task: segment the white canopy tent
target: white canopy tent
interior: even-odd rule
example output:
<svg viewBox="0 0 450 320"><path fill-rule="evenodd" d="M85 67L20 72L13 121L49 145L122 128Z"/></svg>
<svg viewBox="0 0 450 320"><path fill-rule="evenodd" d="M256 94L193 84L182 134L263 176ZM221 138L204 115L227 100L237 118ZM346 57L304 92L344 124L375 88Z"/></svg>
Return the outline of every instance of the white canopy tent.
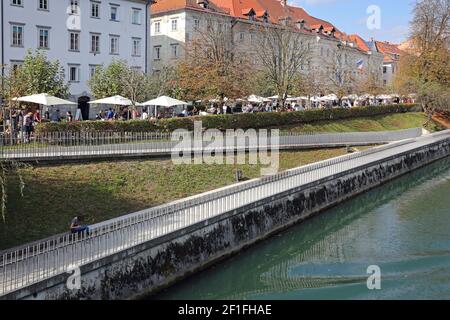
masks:
<svg viewBox="0 0 450 320"><path fill-rule="evenodd" d="M26 96L11 99L14 101L33 103L37 104L39 105L39 109L41 112L41 106L47 106L45 107L54 106L60 106L77 105L77 103L63 99L50 95L46 93L40 93L42 94L37 94Z"/></svg>
<svg viewBox="0 0 450 320"><path fill-rule="evenodd" d="M337 101L338 99L338 97L334 94L330 94L326 96L324 96L319 98L320 101Z"/></svg>
<svg viewBox="0 0 450 320"><path fill-rule="evenodd" d="M278 100L281 98L277 95L270 97L268 97L268 99L273 100ZM292 98L292 96L288 95L287 98Z"/></svg>
<svg viewBox="0 0 450 320"><path fill-rule="evenodd" d="M157 107L159 106L167 108L178 106L187 106L188 104L189 103L179 100L166 96L161 96L157 98L140 104L143 106L154 106L155 110L154 114L157 115Z"/></svg>
<svg viewBox="0 0 450 320"><path fill-rule="evenodd" d="M250 95L247 99L248 102L255 103L261 103L268 102L272 101L270 99L255 95Z"/></svg>
<svg viewBox="0 0 450 320"><path fill-rule="evenodd" d="M125 106L129 106L133 105L133 102L129 99L118 95L110 97L109 97L92 101L88 102L90 104L103 104L108 105Z"/></svg>
<svg viewBox="0 0 450 320"><path fill-rule="evenodd" d="M358 99L358 96L355 94L350 94L352 95L345 96L341 99L348 100L354 100Z"/></svg>
<svg viewBox="0 0 450 320"><path fill-rule="evenodd" d="M77 103L76 103L49 95L45 93L40 93L42 94L37 94L16 98L11 99L14 101L16 101L34 103L45 106L71 105L77 105Z"/></svg>

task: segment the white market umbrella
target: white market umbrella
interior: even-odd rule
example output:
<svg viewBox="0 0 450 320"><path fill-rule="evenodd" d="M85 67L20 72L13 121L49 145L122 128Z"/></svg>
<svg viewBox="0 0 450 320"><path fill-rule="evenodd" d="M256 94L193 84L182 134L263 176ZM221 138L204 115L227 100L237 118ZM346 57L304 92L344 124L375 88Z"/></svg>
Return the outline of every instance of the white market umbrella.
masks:
<svg viewBox="0 0 450 320"><path fill-rule="evenodd" d="M338 100L338 98L335 94L331 94L320 98L320 100L325 101L334 101Z"/></svg>
<svg viewBox="0 0 450 320"><path fill-rule="evenodd" d="M281 98L277 95L270 97L268 97L268 99L273 100L278 100ZM292 96L288 95L287 98L292 98Z"/></svg>
<svg viewBox="0 0 450 320"><path fill-rule="evenodd" d="M78 104L67 100L66 100L49 95L45 93L41 93L43 94L37 94L11 99L14 101L18 101L25 102L34 103L46 106L68 105L76 105Z"/></svg>
<svg viewBox="0 0 450 320"><path fill-rule="evenodd" d="M145 106L154 106L155 108L155 117L157 114L157 107L160 106L168 108L171 107L184 105L184 106L188 105L187 102L186 102L179 100L166 96L162 96L155 99L145 102L140 105Z"/></svg>
<svg viewBox="0 0 450 320"><path fill-rule="evenodd" d="M165 96L162 96L155 99L145 102L140 105L145 106L157 106L170 107L182 105L187 105L187 102L186 102L169 97Z"/></svg>
<svg viewBox="0 0 450 320"><path fill-rule="evenodd" d="M129 106L133 105L133 102L129 99L126 98L119 95L114 96L92 101L88 102L90 104L101 104L112 105L125 106Z"/></svg>
<svg viewBox="0 0 450 320"><path fill-rule="evenodd" d="M254 95L250 95L247 99L248 102L255 103L261 103L265 102L265 98L264 98L260 96Z"/></svg>

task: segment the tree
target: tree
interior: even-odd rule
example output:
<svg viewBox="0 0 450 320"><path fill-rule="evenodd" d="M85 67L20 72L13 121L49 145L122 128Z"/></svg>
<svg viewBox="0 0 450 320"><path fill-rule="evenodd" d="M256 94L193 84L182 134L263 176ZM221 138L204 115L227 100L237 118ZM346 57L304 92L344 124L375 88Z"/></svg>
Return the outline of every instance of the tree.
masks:
<svg viewBox="0 0 450 320"><path fill-rule="evenodd" d="M351 93L354 89L356 80L353 75L354 67L347 58L347 54L344 53L345 50L340 42L336 49L332 51L330 59L328 60L327 69L324 75L324 82L328 84L328 90L333 93L337 96L339 100L339 104L341 104L341 101L344 96Z"/></svg>
<svg viewBox="0 0 450 320"><path fill-rule="evenodd" d="M413 44L417 66L416 68L417 76L425 82L431 81L435 81L443 85L450 86L450 56L449 52L450 30L450 0L421 0L416 2L413 12L413 19L411 23L411 31L410 39Z"/></svg>
<svg viewBox="0 0 450 320"><path fill-rule="evenodd" d="M157 97L165 95L181 99L180 88L179 90L176 68L171 66L163 66L163 68L157 72L154 72L149 78L148 88L148 92L151 97Z"/></svg>
<svg viewBox="0 0 450 320"><path fill-rule="evenodd" d="M99 99L112 96L119 95L126 97L133 101L133 103L149 100L151 96L149 91L150 81L149 77L139 69L131 67L123 60L115 60L105 67L101 66L98 67L93 77L89 80L88 84L94 96Z"/></svg>
<svg viewBox="0 0 450 320"><path fill-rule="evenodd" d="M284 25L262 24L254 26L257 31L257 41L254 55L255 54L268 83L275 88L276 92L280 98L282 108L284 108L286 99L290 93L301 85L302 71L302 66L305 66L310 56L310 41L290 23L286 22Z"/></svg>
<svg viewBox="0 0 450 320"><path fill-rule="evenodd" d="M249 94L250 86L250 70L247 56L243 53L236 54L232 28L229 23L208 20L206 30L198 30L194 35L192 40L186 44L185 51L185 57L180 62L177 67L177 80L182 98L193 101L199 99L207 98L212 99L218 99L223 106L225 97L232 99L240 98Z"/></svg>
<svg viewBox="0 0 450 320"><path fill-rule="evenodd" d="M394 80L394 86L399 92L406 93L417 93L417 100L421 103L423 110L427 113L430 121L436 110L450 109L450 53L449 49L450 45L450 0L421 0L416 2L413 12L413 19L411 23L411 33L409 39L412 48L402 56L399 65L399 71Z"/></svg>
<svg viewBox="0 0 450 320"><path fill-rule="evenodd" d="M123 84L124 75L128 72L128 67L126 62L121 60L115 60L106 67L102 65L97 67L95 73L89 81L88 84L90 88L92 93L97 99L101 99L107 97L118 95L125 95L125 90Z"/></svg>
<svg viewBox="0 0 450 320"><path fill-rule="evenodd" d="M377 96L385 91L382 84L382 78L381 74L379 70L379 66L372 64L370 58L364 73L360 79L356 83L356 87L357 91L361 94L368 94L372 95L376 97Z"/></svg>
<svg viewBox="0 0 450 320"><path fill-rule="evenodd" d="M2 81L3 95L7 101L14 97L43 93L47 93L62 98L67 98L69 94L69 87L65 81L63 69L58 61L49 61L44 53L38 49L33 53L30 49L25 56L23 64L19 67L15 67L4 68L4 75Z"/></svg>

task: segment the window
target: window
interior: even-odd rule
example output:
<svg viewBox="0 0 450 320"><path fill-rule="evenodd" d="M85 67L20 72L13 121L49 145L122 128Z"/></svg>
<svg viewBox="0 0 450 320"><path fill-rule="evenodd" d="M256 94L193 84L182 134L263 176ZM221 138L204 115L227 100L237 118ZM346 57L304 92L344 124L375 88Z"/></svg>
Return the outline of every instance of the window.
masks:
<svg viewBox="0 0 450 320"><path fill-rule="evenodd" d="M99 66L100 65L89 65L89 78L92 79L95 75Z"/></svg>
<svg viewBox="0 0 450 320"><path fill-rule="evenodd" d="M244 32L240 32L239 35L239 39L242 43L245 39L245 35Z"/></svg>
<svg viewBox="0 0 450 320"><path fill-rule="evenodd" d="M79 82L79 79L80 69L79 65L69 65L69 82Z"/></svg>
<svg viewBox="0 0 450 320"><path fill-rule="evenodd" d="M172 59L177 59L179 55L179 45L177 44L172 44L171 47L171 55Z"/></svg>
<svg viewBox="0 0 450 320"><path fill-rule="evenodd" d="M387 67L383 67L383 74L386 74L387 72Z"/></svg>
<svg viewBox="0 0 450 320"><path fill-rule="evenodd" d="M45 27L39 27L38 29L39 39L38 44L39 48L48 49L49 47L49 28Z"/></svg>
<svg viewBox="0 0 450 320"><path fill-rule="evenodd" d="M91 2L91 18L100 18L100 15L99 10L100 4L97 2Z"/></svg>
<svg viewBox="0 0 450 320"><path fill-rule="evenodd" d="M118 7L116 6L111 6L110 11L110 19L113 21L118 21Z"/></svg>
<svg viewBox="0 0 450 320"><path fill-rule="evenodd" d="M154 52L153 54L154 60L160 60L161 58L161 46L154 46Z"/></svg>
<svg viewBox="0 0 450 320"><path fill-rule="evenodd" d="M173 31L177 31L178 29L178 19L172 19L171 22L171 30Z"/></svg>
<svg viewBox="0 0 450 320"><path fill-rule="evenodd" d="M91 34L91 53L99 53L100 51L100 35L98 34Z"/></svg>
<svg viewBox="0 0 450 320"><path fill-rule="evenodd" d="M110 38L110 54L114 54L115 55L119 54L119 36L115 35L111 35Z"/></svg>
<svg viewBox="0 0 450 320"><path fill-rule="evenodd" d="M70 14L74 15L78 15L79 13L79 4L78 0L70 0Z"/></svg>
<svg viewBox="0 0 450 320"><path fill-rule="evenodd" d="M141 38L132 38L132 55L135 56L140 56L141 54Z"/></svg>
<svg viewBox="0 0 450 320"><path fill-rule="evenodd" d="M23 47L24 45L24 25L13 24L12 27L12 41L11 45L14 47Z"/></svg>
<svg viewBox="0 0 450 320"><path fill-rule="evenodd" d="M69 35L70 40L69 49L71 51L79 51L80 39L80 34L77 32L70 32Z"/></svg>
<svg viewBox="0 0 450 320"><path fill-rule="evenodd" d="M11 5L18 6L22 6L23 8L23 0L11 0Z"/></svg>
<svg viewBox="0 0 450 320"><path fill-rule="evenodd" d="M137 25L141 24L140 18L141 16L141 10L139 9L132 9L132 23L135 24L139 24Z"/></svg>
<svg viewBox="0 0 450 320"><path fill-rule="evenodd" d="M13 72L16 72L18 69L19 68L23 65L23 61L21 60L12 60L11 59L10 64L12 67Z"/></svg>
<svg viewBox="0 0 450 320"><path fill-rule="evenodd" d="M37 0L39 1L38 4L38 9L41 10L48 10L48 0Z"/></svg>
<svg viewBox="0 0 450 320"><path fill-rule="evenodd" d="M161 31L160 26L161 28L161 22L159 21L157 22L155 22L154 26L154 30L155 34L159 34Z"/></svg>
<svg viewBox="0 0 450 320"><path fill-rule="evenodd" d="M197 30L200 28L200 20L198 19L194 19L194 29Z"/></svg>

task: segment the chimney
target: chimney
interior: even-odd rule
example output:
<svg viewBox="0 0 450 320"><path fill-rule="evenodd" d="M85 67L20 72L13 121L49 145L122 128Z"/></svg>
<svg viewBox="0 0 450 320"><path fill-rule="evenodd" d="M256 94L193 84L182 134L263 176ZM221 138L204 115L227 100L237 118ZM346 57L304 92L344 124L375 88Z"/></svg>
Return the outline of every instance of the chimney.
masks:
<svg viewBox="0 0 450 320"><path fill-rule="evenodd" d="M281 5L284 7L288 6L287 5L287 0L280 0Z"/></svg>

